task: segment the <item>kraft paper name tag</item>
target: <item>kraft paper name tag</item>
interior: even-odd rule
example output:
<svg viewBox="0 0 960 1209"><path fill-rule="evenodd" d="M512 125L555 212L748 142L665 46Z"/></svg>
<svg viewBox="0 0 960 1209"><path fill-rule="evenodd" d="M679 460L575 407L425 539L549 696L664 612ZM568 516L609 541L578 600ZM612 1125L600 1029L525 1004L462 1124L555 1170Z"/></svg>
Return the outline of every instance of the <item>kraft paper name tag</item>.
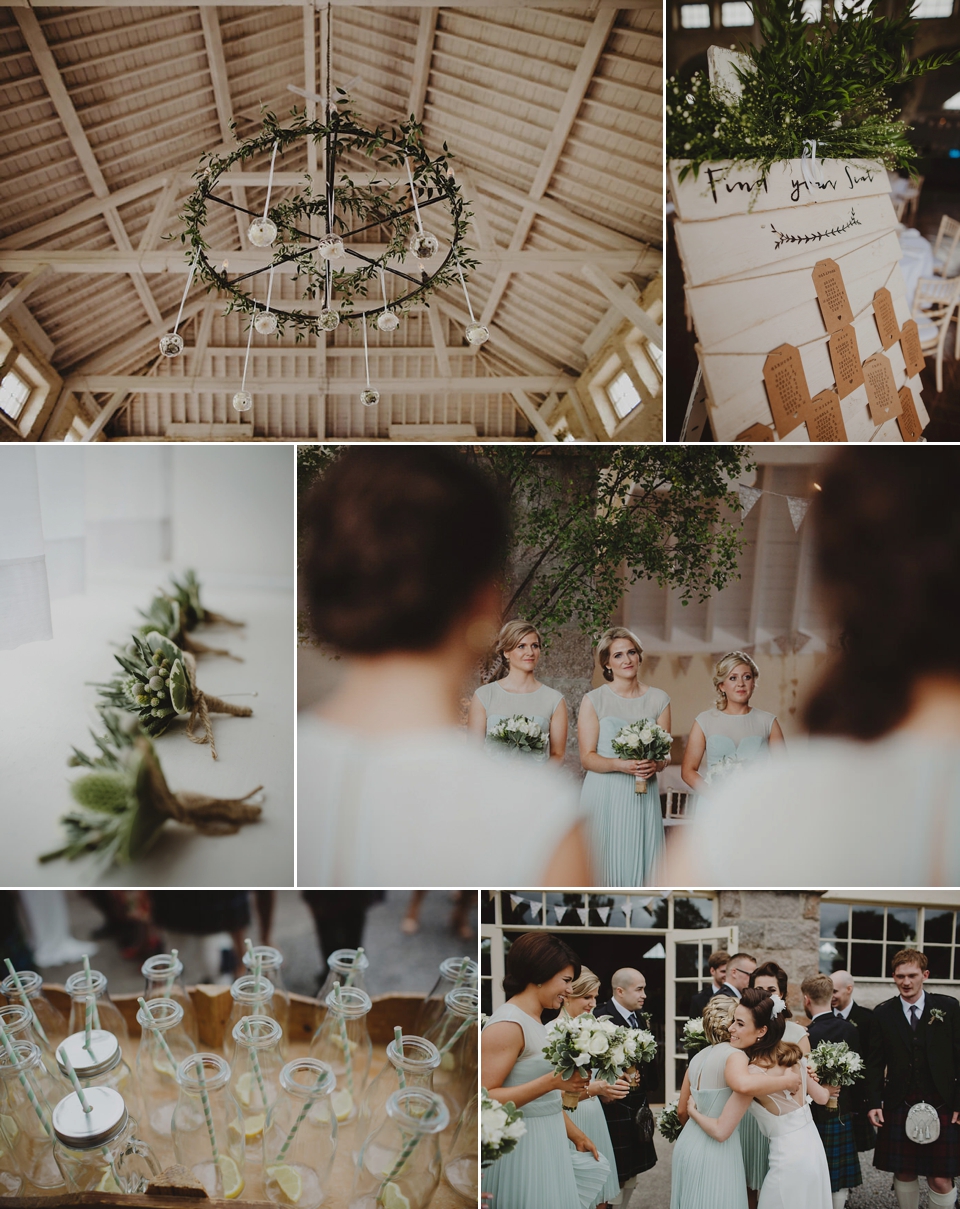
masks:
<svg viewBox="0 0 960 1209"><path fill-rule="evenodd" d="M902 409L889 359L882 353L876 353L863 363L863 373L869 407L874 424L877 426L900 415Z"/></svg>
<svg viewBox="0 0 960 1209"><path fill-rule="evenodd" d="M735 441L744 441L752 443L761 442L774 442L774 434L772 428L768 425L757 422L736 436Z"/></svg>
<svg viewBox="0 0 960 1209"><path fill-rule="evenodd" d="M819 261L815 264L812 275L824 322L828 332L834 332L853 321L853 316L839 265L835 260L827 258Z"/></svg>
<svg viewBox="0 0 960 1209"><path fill-rule="evenodd" d="M895 313L891 293L885 288L876 290L873 300L873 307L875 320L884 352L900 339L900 328Z"/></svg>
<svg viewBox="0 0 960 1209"><path fill-rule="evenodd" d="M924 367L925 361L921 348L917 323L911 318L903 324L900 335L900 343L908 377L912 377L921 372Z"/></svg>
<svg viewBox="0 0 960 1209"><path fill-rule="evenodd" d="M898 397L902 408L902 414L896 419L904 442L917 442L921 439L922 430L914 399L909 386L905 385L900 388Z"/></svg>
<svg viewBox="0 0 960 1209"><path fill-rule="evenodd" d="M795 346L785 343L772 351L764 361L763 376L778 435L783 438L804 422L808 410L812 404L799 350Z"/></svg>
<svg viewBox="0 0 960 1209"><path fill-rule="evenodd" d="M855 330L851 323L833 332L828 341L829 352L834 372L836 388L841 400L862 384L864 380Z"/></svg>
<svg viewBox="0 0 960 1209"><path fill-rule="evenodd" d="M812 401L812 406L806 421L811 442L846 442L847 438L838 396L834 390L826 389L817 394Z"/></svg>

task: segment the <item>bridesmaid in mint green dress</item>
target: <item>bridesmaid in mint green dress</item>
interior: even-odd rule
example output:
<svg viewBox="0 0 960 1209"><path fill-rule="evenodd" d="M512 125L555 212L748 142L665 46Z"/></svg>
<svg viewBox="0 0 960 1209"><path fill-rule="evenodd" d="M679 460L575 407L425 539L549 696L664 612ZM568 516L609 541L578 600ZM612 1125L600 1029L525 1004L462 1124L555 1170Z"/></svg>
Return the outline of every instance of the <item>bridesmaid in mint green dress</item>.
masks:
<svg viewBox="0 0 960 1209"><path fill-rule="evenodd" d="M587 1080L578 1074L565 1081L555 1074L542 1052L547 1039L541 1012L562 1007L569 987L580 973L579 958L563 941L546 933L527 933L515 940L508 955L504 990L510 998L489 1017L481 1036L481 1079L490 1096L503 1102L511 1100L522 1110L526 1131L513 1150L483 1171L482 1191L492 1194L495 1209L579 1209L595 1202L609 1175L609 1164L562 1106L561 1090L577 1092L587 1086Z"/></svg>
<svg viewBox="0 0 960 1209"><path fill-rule="evenodd" d="M606 631L596 648L606 684L586 694L580 706L578 730L581 763L586 771L580 802L588 818L596 885L635 888L649 883L663 854L664 837L657 775L668 763L618 759L610 744L624 725L643 720L654 721L669 732L671 725L670 699L663 691L639 682L642 648L631 631L617 626ZM636 793L637 775L646 780L646 793Z"/></svg>

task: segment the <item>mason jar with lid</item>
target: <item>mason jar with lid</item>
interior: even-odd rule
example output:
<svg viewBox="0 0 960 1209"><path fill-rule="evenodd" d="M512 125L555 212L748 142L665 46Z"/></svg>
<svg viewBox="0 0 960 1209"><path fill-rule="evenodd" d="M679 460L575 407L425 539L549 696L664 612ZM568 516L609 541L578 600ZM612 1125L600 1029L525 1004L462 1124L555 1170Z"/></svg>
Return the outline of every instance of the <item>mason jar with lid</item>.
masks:
<svg viewBox="0 0 960 1209"><path fill-rule="evenodd" d="M89 1111L85 1110L77 1094L72 1092L58 1103L53 1113L54 1155L66 1182L73 1192L93 1191L117 1193L143 1193L151 1179L159 1173L160 1166L150 1149L138 1136L137 1122L128 1113L121 1095L109 1086L95 1086L84 1090L84 1095Z"/></svg>
<svg viewBox="0 0 960 1209"><path fill-rule="evenodd" d="M254 946L243 954L242 962L250 974L254 974L259 959L261 975L270 980L274 989L273 1002L275 1018L286 1035L288 1026L289 1010L289 993L285 986L282 967L284 960L282 953L274 946L261 945Z"/></svg>
<svg viewBox="0 0 960 1209"><path fill-rule="evenodd" d="M329 1100L336 1086L335 1077L329 1067L316 1059L302 1058L286 1064L280 1074L280 1092L268 1115L263 1137L263 1184L267 1196L277 1204L288 1205L294 1203L301 1209L316 1209L329 1193L328 1181L337 1146L337 1127L335 1115L330 1109Z"/></svg>
<svg viewBox="0 0 960 1209"><path fill-rule="evenodd" d="M173 1000L181 1006L183 1014L181 1027L185 1030L192 1042L194 1052L199 1041L198 1024L194 1007L183 981L184 966L175 952L170 954L161 954L151 957L144 962L141 969L145 981L144 998L148 1001L155 999L164 999Z"/></svg>
<svg viewBox="0 0 960 1209"><path fill-rule="evenodd" d="M38 1188L49 1189L63 1186L63 1179L53 1153L52 1105L60 1100L62 1090L45 1069L39 1048L30 1041L10 1041L10 1050L0 1044L0 1084L2 1091L0 1102L0 1145L13 1155L20 1174Z"/></svg>
<svg viewBox="0 0 960 1209"><path fill-rule="evenodd" d="M442 1097L421 1088L396 1091L387 1100L385 1121L365 1142L358 1162L348 1209L425 1209L436 1191L441 1175L439 1135L449 1124L449 1113Z"/></svg>
<svg viewBox="0 0 960 1209"><path fill-rule="evenodd" d="M432 1092L434 1073L441 1063L441 1056L433 1043L419 1036L403 1035L399 1041L395 1038L386 1047L387 1062L367 1088L359 1105L357 1121L353 1138L353 1153L356 1160L367 1137L377 1130L386 1118L386 1102L393 1093L406 1087L420 1087Z"/></svg>
<svg viewBox="0 0 960 1209"><path fill-rule="evenodd" d="M466 956L448 958L440 963L438 977L434 985L428 993L418 1011L415 1024L416 1033L424 1037L429 1030L442 1016L445 1010L445 997L452 990L464 988L476 989L478 982L478 964L474 959Z"/></svg>
<svg viewBox="0 0 960 1209"><path fill-rule="evenodd" d="M372 1046L367 1027L366 1018L372 1007L371 999L364 991L354 986L345 988L336 985L326 998L327 1015L311 1041L310 1056L319 1060L331 1068L337 1080L337 1090L331 1098L331 1106L340 1124L344 1125L356 1120L357 1106L366 1086L372 1058Z"/></svg>
<svg viewBox="0 0 960 1209"><path fill-rule="evenodd" d="M177 1068L182 1060L196 1052L193 1042L183 1027L183 1009L180 1003L171 999L155 998L145 1002L146 1006L138 1010L137 1019L143 1031L136 1061L137 1080L144 1107L141 1123L144 1136L157 1153L165 1160L172 1154L172 1118L179 1094Z"/></svg>
<svg viewBox="0 0 960 1209"><path fill-rule="evenodd" d="M112 1032L102 1029L91 1029L90 1048L87 1048L85 1031L75 1033L67 1037L57 1049L57 1061L62 1076L69 1079L68 1068L60 1054L64 1050L83 1088L98 1086L110 1087L119 1094L135 1116L140 1114L141 1103L138 1089L133 1075L123 1056L118 1037Z"/></svg>
<svg viewBox="0 0 960 1209"><path fill-rule="evenodd" d="M69 976L64 986L72 1001L69 1026L72 1033L85 1029L87 1001L93 996L93 1023L95 1028L111 1031L119 1040L121 1045L127 1043L129 1039L127 1027L124 1018L109 996L107 979L101 972L94 970L87 971L81 970Z"/></svg>
<svg viewBox="0 0 960 1209"><path fill-rule="evenodd" d="M17 1002L29 1007L35 1018L35 1029L52 1049L70 1032L67 1018L50 1003L43 991L41 977L37 972L24 970L9 974L0 984L0 989L10 1004Z"/></svg>
<svg viewBox="0 0 960 1209"><path fill-rule="evenodd" d="M232 1029L234 1048L231 1067L230 1088L241 1109L243 1117L247 1164L259 1164L264 1130L267 1114L277 1097L280 1087L280 1074L284 1064L280 1049L282 1031L277 1021L264 1016L245 1016Z"/></svg>
<svg viewBox="0 0 960 1209"><path fill-rule="evenodd" d="M228 1062L220 1055L202 1052L185 1059L178 1068L179 1099L173 1115L172 1128L176 1161L190 1171L203 1185L208 1195L214 1199L237 1199L245 1187L245 1149L243 1121L240 1108L229 1087L231 1071Z"/></svg>

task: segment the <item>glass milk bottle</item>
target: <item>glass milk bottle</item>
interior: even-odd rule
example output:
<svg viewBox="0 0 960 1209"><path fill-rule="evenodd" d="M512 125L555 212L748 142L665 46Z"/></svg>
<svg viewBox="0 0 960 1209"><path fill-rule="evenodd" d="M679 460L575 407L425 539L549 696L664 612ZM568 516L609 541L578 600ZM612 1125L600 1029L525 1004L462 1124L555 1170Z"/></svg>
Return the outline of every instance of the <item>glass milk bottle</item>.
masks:
<svg viewBox="0 0 960 1209"><path fill-rule="evenodd" d="M137 1135L137 1122L128 1113L122 1097L111 1088L100 1086L84 1091L85 1108L75 1091L63 1098L53 1111L54 1154L68 1187L77 1192L143 1193L151 1179L159 1173L160 1166L150 1149Z"/></svg>
<svg viewBox="0 0 960 1209"><path fill-rule="evenodd" d="M181 1062L195 1052L195 1046L184 1027L183 1005L171 999L143 1000L136 1018L143 1031L136 1061L136 1073L143 1104L141 1125L144 1136L164 1162L172 1159L172 1117L178 1098L177 1068Z"/></svg>
<svg viewBox="0 0 960 1209"><path fill-rule="evenodd" d="M453 1116L457 1118L477 1086L478 993L475 989L462 988L450 991L445 998L445 1013L429 1032L428 1037L436 1046L440 1053L440 1065L434 1077L434 1089L444 1097Z"/></svg>
<svg viewBox="0 0 960 1209"><path fill-rule="evenodd" d="M441 1097L417 1087L393 1093L386 1103L386 1121L365 1142L356 1170L348 1209L425 1209L437 1188L441 1174L439 1135L449 1124L449 1113Z"/></svg>
<svg viewBox="0 0 960 1209"><path fill-rule="evenodd" d="M90 1033L90 1043L87 1047L85 1031L75 1033L65 1039L57 1051L58 1064L63 1078L69 1078L68 1067L61 1056L64 1050L83 1088L98 1086L107 1086L118 1092L135 1115L141 1115L141 1105L139 1091L131 1071L123 1057L118 1038L111 1032L101 1029L92 1029Z"/></svg>
<svg viewBox="0 0 960 1209"><path fill-rule="evenodd" d="M284 958L280 951L272 946L261 945L252 947L243 954L243 963L249 973L253 974L259 959L261 974L270 980L274 988L273 1004L274 1008L274 1015L282 1030L287 1033L289 1009L289 994L285 987L282 969Z"/></svg>
<svg viewBox="0 0 960 1209"><path fill-rule="evenodd" d="M407 1087L420 1087L433 1092L433 1076L441 1061L441 1056L433 1043L415 1035L404 1035L391 1041L386 1048L387 1062L367 1088L359 1105L357 1123L352 1142L354 1158L358 1156L364 1141L385 1121L387 1100L392 1093Z"/></svg>
<svg viewBox="0 0 960 1209"><path fill-rule="evenodd" d="M332 1068L337 1081L337 1090L331 1098L331 1105L339 1123L346 1124L356 1119L358 1101L366 1087L372 1056L372 1045L365 1020L373 1005L366 992L355 987L346 988L336 984L326 998L326 1017L311 1042L310 1055Z"/></svg>
<svg viewBox="0 0 960 1209"><path fill-rule="evenodd" d="M231 985L230 992L233 1001L224 1036L223 1050L226 1057L232 1053L234 1027L245 1016L258 1016L277 1019L273 983L262 974L258 979L256 975L243 975Z"/></svg>
<svg viewBox="0 0 960 1209"><path fill-rule="evenodd" d="M88 999L93 998L93 1027L110 1031L119 1039L121 1045L126 1044L129 1039L127 1027L123 1016L109 997L106 977L97 970L81 970L73 974L67 979L65 987L72 1000L69 1028L72 1034L85 1028Z"/></svg>
<svg viewBox="0 0 960 1209"><path fill-rule="evenodd" d="M345 948L336 950L328 958L328 972L317 997L320 1007L321 1024L325 1017L326 999L338 981L342 987L353 987L366 991L365 974L369 967L369 960L362 948L352 949Z"/></svg>
<svg viewBox="0 0 960 1209"><path fill-rule="evenodd" d="M7 1045L0 1045L0 1084L3 1088L0 1103L0 1132L4 1151L12 1153L22 1176L41 1190L63 1187L63 1179L53 1154L53 1128L51 1122L51 1102L56 1103L61 1097L61 1090L44 1067L39 1048L31 1042L9 1041Z"/></svg>
<svg viewBox="0 0 960 1209"><path fill-rule="evenodd" d="M0 988L9 1003L20 1003L30 1008L35 1020L34 1026L40 1037L53 1049L70 1031L67 1019L59 1010L52 1005L43 992L41 975L33 971L13 971L10 963L11 972L0 984Z"/></svg>
<svg viewBox="0 0 960 1209"><path fill-rule="evenodd" d="M337 1123L328 1101L337 1083L330 1068L316 1059L306 1058L292 1061L283 1067L280 1076L280 1092L268 1115L263 1138L263 1185L269 1199L281 1205L295 1204L301 1209L315 1209L327 1197L329 1176L337 1148Z"/></svg>
<svg viewBox="0 0 960 1209"><path fill-rule="evenodd" d="M429 1030L442 1016L445 1010L445 997L451 990L463 988L476 989L478 982L478 966L476 961L468 957L450 957L441 962L437 980L425 998L418 1012L415 1025L418 1035L425 1036Z"/></svg>
<svg viewBox="0 0 960 1209"><path fill-rule="evenodd" d="M51 1049L41 1038L36 1031L31 1010L21 1004L17 1003L0 1008L0 1026L11 1040L33 1042L40 1050L44 1066L57 1084L62 1084L62 1095L69 1089L69 1082L63 1079L56 1059Z"/></svg>
<svg viewBox="0 0 960 1209"><path fill-rule="evenodd" d="M179 959L177 950L173 950L170 954L162 954L151 957L142 964L141 971L145 980L144 999L149 1001L155 998L173 1000L181 1006L183 1013L182 1026L193 1043L194 1052L199 1041L198 1024L194 1007L183 981L183 964Z"/></svg>
<svg viewBox="0 0 960 1209"><path fill-rule="evenodd" d="M17 1161L12 1148L6 1141L1 1126L0 1129L0 1198L16 1197L22 1191L23 1181Z"/></svg>
<svg viewBox="0 0 960 1209"><path fill-rule="evenodd" d="M177 1072L180 1093L173 1117L172 1128L176 1161L200 1180L211 1199L235 1199L242 1193L245 1182L245 1153L243 1121L239 1106L229 1090L230 1067L223 1057L208 1053L199 1053L182 1061Z"/></svg>
<svg viewBox="0 0 960 1209"><path fill-rule="evenodd" d="M259 1163L264 1128L268 1111L275 1101L280 1090L280 1075L283 1065L280 1047L282 1031L277 1021L263 1016L245 1016L232 1029L234 1046L231 1068L230 1090L240 1107L243 1118L247 1160L248 1165Z"/></svg>
<svg viewBox="0 0 960 1209"><path fill-rule="evenodd" d="M446 1157L443 1164L443 1175L445 1180L465 1205L476 1207L479 1199L479 1172L477 1146L478 1118L478 1096L476 1092L468 1102L459 1119Z"/></svg>

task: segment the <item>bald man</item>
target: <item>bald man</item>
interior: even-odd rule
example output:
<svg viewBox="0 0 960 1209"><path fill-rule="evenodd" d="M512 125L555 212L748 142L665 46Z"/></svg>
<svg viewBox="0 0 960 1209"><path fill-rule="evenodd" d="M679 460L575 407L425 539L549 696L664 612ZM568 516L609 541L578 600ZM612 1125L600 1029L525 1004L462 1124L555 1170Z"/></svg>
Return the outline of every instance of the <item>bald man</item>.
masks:
<svg viewBox="0 0 960 1209"><path fill-rule="evenodd" d="M872 1011L854 1002L854 979L847 970L838 970L831 975L834 991L831 1002L834 1014L854 1024L859 1031L861 1040L860 1051L864 1055L869 1051ZM867 1116L867 1092L865 1080L860 1080L851 1090L856 1111L852 1114L857 1151L873 1150L876 1143L876 1131Z"/></svg>
<svg viewBox="0 0 960 1209"><path fill-rule="evenodd" d="M630 1193L638 1175L654 1166L658 1161L650 1130L650 1142L642 1140L636 1114L641 1113L641 1121L646 1118L652 1120L644 1088L643 1073L647 1067L640 1066L641 1082L622 1099L608 1102L601 1101L615 1155L619 1182L624 1191L623 1204L630 1200ZM646 981L643 974L632 968L623 968L616 971L611 978L611 995L609 1000L597 1004L593 1014L598 1018L609 1016L615 1024L636 1028L645 1027L640 1015L646 996Z"/></svg>

